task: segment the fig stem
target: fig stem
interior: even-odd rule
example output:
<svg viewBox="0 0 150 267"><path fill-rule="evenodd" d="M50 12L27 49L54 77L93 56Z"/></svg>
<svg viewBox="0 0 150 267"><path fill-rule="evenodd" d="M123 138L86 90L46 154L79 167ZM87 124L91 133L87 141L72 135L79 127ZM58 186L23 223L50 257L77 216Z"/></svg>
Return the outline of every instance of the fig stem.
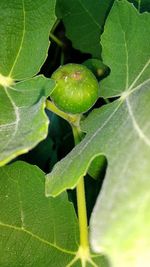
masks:
<svg viewBox="0 0 150 267"><path fill-rule="evenodd" d="M80 126L79 128L81 117L82 119L82 115L81 114L77 114L75 115L66 113L62 111L58 108L56 106L53 102L47 99L46 102L46 108L50 111L54 113L67 121L72 125L70 126L74 126L78 128L79 130Z"/></svg>
<svg viewBox="0 0 150 267"><path fill-rule="evenodd" d="M52 28L51 33L55 33L54 32L59 24L60 23L60 19L57 19L55 23Z"/></svg>
<svg viewBox="0 0 150 267"><path fill-rule="evenodd" d="M89 250L89 238L88 229L87 216L86 201L85 192L84 177L81 177L76 187L77 201L78 217L79 221L80 239L80 246L85 250ZM72 126L72 128L74 139L75 144L76 146L80 142L82 138L82 134L79 128L75 126Z"/></svg>
<svg viewBox="0 0 150 267"><path fill-rule="evenodd" d="M64 45L64 43L60 40L52 33L50 33L50 37L58 46L63 47Z"/></svg>

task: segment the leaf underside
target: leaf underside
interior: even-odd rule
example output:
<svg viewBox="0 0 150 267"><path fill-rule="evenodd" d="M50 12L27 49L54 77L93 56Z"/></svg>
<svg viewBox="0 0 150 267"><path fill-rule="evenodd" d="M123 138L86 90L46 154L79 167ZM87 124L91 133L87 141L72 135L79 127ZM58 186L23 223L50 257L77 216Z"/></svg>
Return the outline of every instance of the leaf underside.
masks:
<svg viewBox="0 0 150 267"><path fill-rule="evenodd" d="M53 80L47 79L42 76L37 76L37 77L18 83L8 87L0 87L0 147L0 167L6 163L17 156L21 154L26 152L37 144L47 136L48 128L49 121L46 115L44 110L45 106L45 99L51 92L54 88L55 84Z"/></svg>

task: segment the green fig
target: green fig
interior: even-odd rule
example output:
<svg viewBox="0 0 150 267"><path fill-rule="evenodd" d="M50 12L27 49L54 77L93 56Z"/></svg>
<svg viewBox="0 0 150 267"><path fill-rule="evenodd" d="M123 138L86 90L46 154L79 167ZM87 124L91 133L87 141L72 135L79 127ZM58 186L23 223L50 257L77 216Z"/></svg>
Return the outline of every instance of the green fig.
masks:
<svg viewBox="0 0 150 267"><path fill-rule="evenodd" d="M98 98L98 82L94 75L93 74L88 68L83 65L69 63L71 64L67 64L60 67L52 74L51 78L55 80L56 82L56 86L54 90L51 95L51 98L55 105L61 110L67 113L75 114L82 113L83 113L89 110L94 104Z"/></svg>

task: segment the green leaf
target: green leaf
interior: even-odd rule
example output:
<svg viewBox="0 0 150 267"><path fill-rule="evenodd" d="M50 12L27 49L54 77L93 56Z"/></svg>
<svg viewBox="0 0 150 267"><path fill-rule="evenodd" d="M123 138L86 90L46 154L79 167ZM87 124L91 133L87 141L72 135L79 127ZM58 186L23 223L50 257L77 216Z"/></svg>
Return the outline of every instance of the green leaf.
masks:
<svg viewBox="0 0 150 267"><path fill-rule="evenodd" d="M9 76L16 80L18 80L26 78L31 77L38 72L41 66L44 62L46 57L49 44L49 34L52 27L55 21L55 0L45 0L41 2L40 0L29 1L21 0L1 0L0 3L0 63L0 73L4 76Z"/></svg>
<svg viewBox="0 0 150 267"><path fill-rule="evenodd" d="M103 85L109 89L109 95L115 95L122 92L121 98L99 109L93 111L84 122L81 129L87 133L82 142L78 145L61 161L55 166L51 174L47 174L46 185L46 194L55 196L67 188L71 188L75 187L81 176L86 174L93 159L99 155L105 155L108 162L108 168L101 192L92 216L90 225L91 241L92 248L96 251L106 253L113 267L148 267L150 260L149 252L150 242L150 226L149 228L150 214L149 209L150 197L149 193L150 183L149 175L150 171L150 125L149 121L150 107L150 77L148 71L150 61L147 57L148 51L146 43L149 37L149 33L150 17L147 13L139 14L132 5L125 1L116 2L108 20L111 29L108 36L108 30L106 24L107 33L107 37L112 44L110 54L114 51L114 47L116 47L117 54L120 54L120 60L118 56L119 67L116 68L114 62L112 72ZM140 43L139 54L140 62L134 68L135 60L133 55L136 51L135 47L130 47L128 73L128 87L123 75L126 64L125 57L121 57L120 51L122 42L122 28L117 28L118 14L120 14L120 19L126 22L126 29L125 33L132 37L134 43ZM142 30L142 37L138 34L133 36L133 27L137 23L134 31L138 32L138 25ZM114 40L113 26L117 31L117 44ZM103 54L108 53L107 45L103 47ZM109 57L108 66L113 61L113 57Z"/></svg>
<svg viewBox="0 0 150 267"><path fill-rule="evenodd" d="M93 57L98 57L99 59L101 54L100 43L99 45L100 39L100 35L102 31L105 20L108 13L114 0L94 0L94 4L92 0L76 0L78 1L70 0L71 1L65 0L57 0L57 13L58 17L62 19L66 29L66 33L68 38L73 42L73 46L83 52L87 53L91 53Z"/></svg>
<svg viewBox="0 0 150 267"><path fill-rule="evenodd" d="M150 237L150 230L149 225L150 217L149 208L150 198L149 194L150 182L149 178L150 166L149 162L150 158L150 131L149 116L150 108L149 104L150 94L150 81L147 87L142 86L127 97L121 105L121 101L114 102L105 111L110 113L103 126L108 129L100 132L105 146L100 142L99 147L103 145L103 151L107 157L108 161L108 168L106 177L99 197L91 219L90 230L91 228L91 241L93 249L98 252L103 251L109 256L113 266L117 267L121 266L125 267L139 267L143 266L148 267L150 259L149 255ZM86 127L92 127L92 116L87 123ZM100 118L97 111L97 119ZM107 144L106 142L107 135Z"/></svg>
<svg viewBox="0 0 150 267"><path fill-rule="evenodd" d="M144 82L149 78L150 68L150 27L147 26L150 24L150 15L147 13L140 14L132 5L125 1L116 1L112 9L111 10L106 23L105 26L104 32L101 38L101 43L103 48L102 54L103 60L106 65L110 67L111 72L108 78L100 82L101 95L106 98L108 97L120 95L123 91L131 90L132 88L137 86Z"/></svg>
<svg viewBox="0 0 150 267"><path fill-rule="evenodd" d="M34 166L21 162L16 163L2 168L0 168L0 174L1 190L0 199L1 213L0 217L1 249L0 266L52 266L55 258L55 267L61 262L63 267L73 257L77 248L78 236L78 230L76 217L71 203L68 202L66 194L61 195L60 197L55 199L51 198L47 199L44 195L44 173Z"/></svg>
<svg viewBox="0 0 150 267"><path fill-rule="evenodd" d="M37 76L37 77L18 83L8 87L4 87L0 86L0 146L0 166L3 165L12 159L21 154L26 152L46 137L48 131L48 127L49 121L44 111L45 105L45 99L51 92L54 88L55 84L51 79L47 79L42 76Z"/></svg>
<svg viewBox="0 0 150 267"><path fill-rule="evenodd" d="M46 198L44 195L44 174L38 167L21 162L16 162L14 164L0 168L0 207L1 211L0 218L0 265L4 267L14 267L18 266L27 267L25 266L42 267L58 266L65 267L74 266L78 267L83 265L78 262L74 259L76 257L78 249L78 226L76 217L73 206L68 200L66 193L63 194L57 198ZM105 262L101 256L92 256L96 266L106 267ZM92 267L92 264L88 264L84 267ZM75 264L70 264L73 260Z"/></svg>

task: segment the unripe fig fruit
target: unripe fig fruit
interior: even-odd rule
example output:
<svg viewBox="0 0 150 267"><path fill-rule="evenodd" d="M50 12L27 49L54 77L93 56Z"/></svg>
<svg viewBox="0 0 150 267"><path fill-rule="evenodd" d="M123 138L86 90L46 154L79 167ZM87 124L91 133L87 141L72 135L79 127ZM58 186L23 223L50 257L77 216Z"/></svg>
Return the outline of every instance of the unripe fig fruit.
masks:
<svg viewBox="0 0 150 267"><path fill-rule="evenodd" d="M67 113L77 114L78 113L83 113L90 109L94 104L96 101L98 97L98 82L92 72L86 67L82 65L76 64L67 64L65 65L60 67L52 74L51 78L55 80L56 82L56 86L54 90L51 95L51 99L59 109Z"/></svg>

